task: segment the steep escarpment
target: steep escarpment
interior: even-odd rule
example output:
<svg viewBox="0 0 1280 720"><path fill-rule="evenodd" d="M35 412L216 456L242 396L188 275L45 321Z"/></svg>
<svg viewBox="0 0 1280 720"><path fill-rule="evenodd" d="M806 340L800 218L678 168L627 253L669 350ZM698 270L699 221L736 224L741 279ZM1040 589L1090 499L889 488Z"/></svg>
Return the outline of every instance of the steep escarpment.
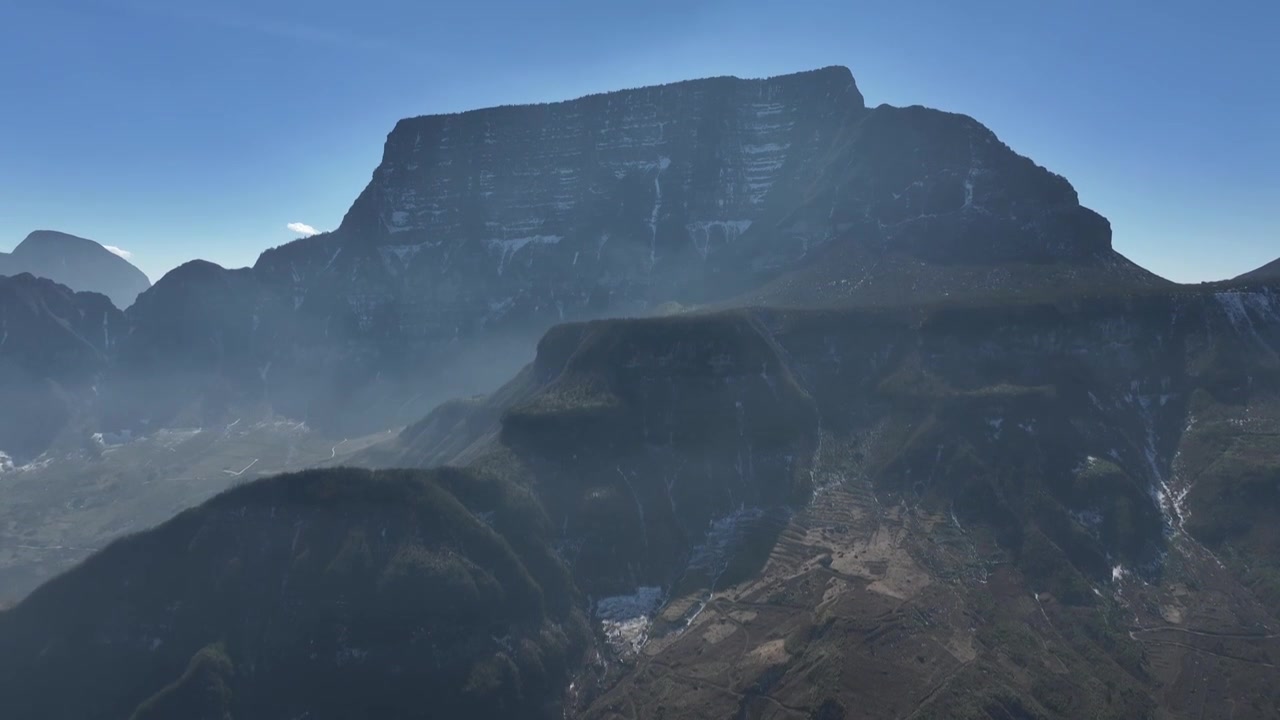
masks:
<svg viewBox="0 0 1280 720"><path fill-rule="evenodd" d="M973 118L920 107L897 108L885 105L868 112L861 121L847 126L833 147L822 175L809 185L804 202L773 230L775 235L800 240L805 258L733 302L798 307L864 305L908 305L982 297L1044 298L1060 294L1104 290L1119 285L1134 288L1166 284L1112 250L1110 223L1081 204L1070 182L1016 153Z"/></svg>
<svg viewBox="0 0 1280 720"><path fill-rule="evenodd" d="M42 230L31 233L8 254L0 253L0 275L11 276L26 273L49 279L78 291L99 293L107 296L117 308L124 309L130 306L139 294L145 291L151 284L147 276L126 260L94 241L55 231Z"/></svg>
<svg viewBox="0 0 1280 720"><path fill-rule="evenodd" d="M809 460L814 451L819 423L812 399L799 387L780 351L747 315L724 318L670 318L663 322L627 321L557 327L543 341L532 371L546 382L535 395L510 407L502 418L500 458L508 452L518 458L553 520L559 522L571 549L571 564L585 590L596 595L628 594L640 585L669 587L688 572L687 559L705 544L708 529L750 507L752 515L778 511L808 496L811 489ZM709 568L702 582L713 583L724 568Z"/></svg>
<svg viewBox="0 0 1280 720"><path fill-rule="evenodd" d="M345 469L280 476L231 490L153 530L117 542L76 569L41 588L20 605L0 615L0 690L9 711L26 718L315 717L421 717L425 711L444 717L556 718L568 668L575 666L587 640L573 587L548 543L549 523L525 490L454 471L374 473Z"/></svg>
<svg viewBox="0 0 1280 720"><path fill-rule="evenodd" d="M717 78L603 94L549 105L508 107L402 120L388 137L382 162L336 232L263 253L255 268L273 281L291 284L309 302L322 303L336 291L362 323L374 324L379 307L395 306L399 331L412 338L439 339L509 324L555 321L594 312L633 313L664 301L716 296L718 287L751 268L741 257L721 262L721 250L738 242L758 224L768 225L797 200L801 187L820 171L839 132L866 112L849 70L830 68L764 80Z"/></svg>
<svg viewBox="0 0 1280 720"><path fill-rule="evenodd" d="M1140 284L1155 280L1112 252L1109 223L1081 205L1070 183L1018 155L972 118L921 108L866 107L848 69L828 68L762 80L716 78L600 95L550 105L500 108L403 120L388 137L381 166L336 231L265 252L254 269L274 284L291 287L301 310L354 321L364 332L398 334L409 342L432 343L499 329L603 314L641 314L664 302L701 303L731 298L796 271L823 271L859 279L884 258L907 257L933 265L1003 266L1010 263L1065 264ZM830 269L832 252L843 260Z"/></svg>
<svg viewBox="0 0 1280 720"><path fill-rule="evenodd" d="M382 161L337 230L266 251L251 270L228 270L200 262L176 269L129 310L130 338L105 385L98 421L106 431L168 424L232 422L241 412L280 413L342 438L410 423L446 399L490 390L530 360L537 337L555 323L601 317L680 312L692 307L845 307L981 297L1043 298L1095 288L1156 286L1163 282L1113 252L1108 222L1082 206L1069 182L1019 155L972 118L919 107L868 109L848 69L835 67L758 80L722 77L607 93L545 105L502 107L401 120L388 136ZM164 388L147 390L149 378L159 378Z"/></svg>

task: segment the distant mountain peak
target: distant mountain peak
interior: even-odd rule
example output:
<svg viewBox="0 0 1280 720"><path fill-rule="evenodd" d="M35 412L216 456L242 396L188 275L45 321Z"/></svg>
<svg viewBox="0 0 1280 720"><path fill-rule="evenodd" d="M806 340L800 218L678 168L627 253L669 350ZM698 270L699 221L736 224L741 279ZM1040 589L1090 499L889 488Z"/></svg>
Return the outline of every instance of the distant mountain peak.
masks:
<svg viewBox="0 0 1280 720"><path fill-rule="evenodd" d="M108 249L96 241L54 230L36 230L28 235L10 254L0 253L0 275L16 275L24 272L50 279L78 291L96 292L107 296L120 309L126 308L152 284L146 275L122 256Z"/></svg>

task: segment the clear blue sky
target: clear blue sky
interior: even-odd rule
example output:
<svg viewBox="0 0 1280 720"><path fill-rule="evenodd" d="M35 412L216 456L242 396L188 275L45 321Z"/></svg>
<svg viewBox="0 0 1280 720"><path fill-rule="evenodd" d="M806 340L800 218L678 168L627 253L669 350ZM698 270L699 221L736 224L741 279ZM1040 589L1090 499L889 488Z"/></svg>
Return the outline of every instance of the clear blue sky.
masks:
<svg viewBox="0 0 1280 720"><path fill-rule="evenodd" d="M250 265L260 251L296 237L285 226L293 221L332 229L372 174L386 133L400 117L502 104L563 99L591 92L712 75L763 76L834 64L849 65L869 103L922 104L973 115L1018 151L1071 179L1085 203L1112 219L1116 248L1162 275L1185 281L1230 277L1280 256L1280 2L1111 0L821 1L762 2L717 0L440 2L365 0L0 0L0 250L9 249L34 228L60 229L124 248L152 279L196 256L228 266Z"/></svg>

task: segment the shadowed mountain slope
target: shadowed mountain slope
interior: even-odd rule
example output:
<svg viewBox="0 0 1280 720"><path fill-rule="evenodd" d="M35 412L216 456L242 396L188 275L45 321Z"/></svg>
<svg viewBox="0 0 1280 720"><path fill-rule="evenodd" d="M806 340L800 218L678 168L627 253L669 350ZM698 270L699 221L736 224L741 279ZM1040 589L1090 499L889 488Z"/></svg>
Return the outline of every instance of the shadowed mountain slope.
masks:
<svg viewBox="0 0 1280 720"><path fill-rule="evenodd" d="M1256 281L1269 280L1280 278L1280 258L1259 268L1239 276L1238 280Z"/></svg>
<svg viewBox="0 0 1280 720"><path fill-rule="evenodd" d="M103 295L76 292L53 281L23 273L12 277L0 276L0 408L0 453L23 462L39 454L59 437L91 433L91 428L77 423L93 400L93 388L107 369L109 358L118 338L128 331L124 315Z"/></svg>
<svg viewBox="0 0 1280 720"><path fill-rule="evenodd" d="M71 572L45 585L18 606L0 615L0 631L6 650L0 658L0 690L8 710L26 718L322 717L421 717L426 710L448 717L555 718L567 666L575 664L587 638L573 588L548 543L550 528L535 501L522 489L452 471L373 473L345 468L281 476L233 489L153 530L118 541Z"/></svg>

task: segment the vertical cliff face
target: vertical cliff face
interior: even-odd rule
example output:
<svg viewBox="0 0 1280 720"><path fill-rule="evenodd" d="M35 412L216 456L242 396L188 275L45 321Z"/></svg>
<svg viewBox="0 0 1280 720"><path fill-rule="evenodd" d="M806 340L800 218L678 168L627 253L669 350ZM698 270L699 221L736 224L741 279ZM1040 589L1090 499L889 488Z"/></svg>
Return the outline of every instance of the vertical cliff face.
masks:
<svg viewBox="0 0 1280 720"><path fill-rule="evenodd" d="M795 204L799 189L817 175L839 132L865 112L861 95L847 69L832 68L764 80L717 78L604 94L548 105L499 108L403 120L389 135L381 165L336 232L265 253L256 267L264 277L296 287L300 305L352 313L364 328L373 329L388 306L395 307L395 329L416 338L448 337L533 319L549 322L595 312L634 312L665 301L712 298L725 277L751 271L752 258L729 257L721 251ZM334 290L345 297L345 309L330 305Z"/></svg>
<svg viewBox="0 0 1280 720"><path fill-rule="evenodd" d="M220 408L234 398L351 433L412 421L446 398L490 389L530 359L535 339L552 324L595 317L649 314L668 304L814 305L912 303L978 293L1056 289L1081 282L1151 284L1156 279L1113 253L1107 221L1081 205L1070 183L1009 149L975 119L922 108L866 107L849 70L836 67L759 80L722 77L614 92L546 105L502 107L402 120L388 136L382 161L337 230L264 252L250 272L203 266L196 281L186 266L145 294L128 316L135 330L121 353L120 374L131 377L175 376L165 405L185 408L213 392ZM170 411L143 408L133 414L160 423ZM193 368L212 376L210 381L189 376Z"/></svg>
<svg viewBox="0 0 1280 720"><path fill-rule="evenodd" d="M421 348L490 331L599 315L643 312L665 302L698 303L733 298L789 273L825 267L844 278L853 277L893 255L936 264L1067 263L1096 269L1124 265L1129 281L1154 280L1113 254L1107 220L1080 205L1071 183L1017 154L972 118L916 107L867 109L849 70L835 67L761 80L724 77L615 92L547 105L503 107L402 120L389 135L381 164L336 231L265 252L254 269L263 281L287 289L299 311L321 323L345 323L357 337L395 337Z"/></svg>

